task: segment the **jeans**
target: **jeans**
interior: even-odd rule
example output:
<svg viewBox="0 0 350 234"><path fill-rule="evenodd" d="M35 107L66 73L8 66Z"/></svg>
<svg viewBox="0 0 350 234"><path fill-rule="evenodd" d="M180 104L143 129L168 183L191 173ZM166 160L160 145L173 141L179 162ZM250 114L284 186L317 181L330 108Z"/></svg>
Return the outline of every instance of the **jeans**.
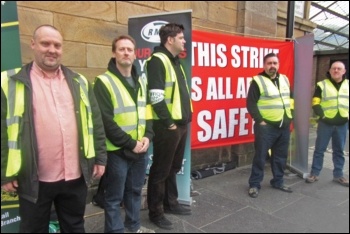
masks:
<svg viewBox="0 0 350 234"><path fill-rule="evenodd" d="M344 149L348 127L348 123L341 125L329 125L321 121L319 121L317 129L317 136L315 146L315 150L313 156L313 160L311 170L311 175L319 176L321 169L322 171L323 165L324 153L326 150L329 142L332 137L332 151L333 149L332 158L334 167L333 172L333 176L336 178L343 176L343 169L345 161L344 154Z"/></svg>
<svg viewBox="0 0 350 234"><path fill-rule="evenodd" d="M130 231L137 231L140 227L140 219L141 197L142 188L144 184L146 169L146 167L148 160L147 154L145 154L135 161L129 161L116 154L115 152L108 152L106 176L105 207L105 228L104 232L109 233L124 233L124 226ZM120 205L123 201L125 212L125 219L123 223L122 219L121 210Z"/></svg>
<svg viewBox="0 0 350 234"><path fill-rule="evenodd" d="M264 168L267 154L269 149L271 149L271 157L270 161L273 178L270 182L271 185L275 187L279 187L284 184L283 177L288 155L288 149L289 145L290 133L289 127L281 128L277 128L268 124L266 125L261 125L255 122L254 127L255 140L254 144L255 148L255 153L253 161L252 166L251 174L249 180L249 186L252 187L261 188L260 184L263 180L264 174Z"/></svg>
<svg viewBox="0 0 350 234"><path fill-rule="evenodd" d="M183 125L178 125L176 130L170 130L164 127L162 123L154 121L153 126L155 134L153 144L153 162L150 170L148 184L147 199L150 219L155 221L161 219L164 215L164 206L171 208L178 206L178 194L176 178L178 172L181 170L187 136L187 126Z"/></svg>

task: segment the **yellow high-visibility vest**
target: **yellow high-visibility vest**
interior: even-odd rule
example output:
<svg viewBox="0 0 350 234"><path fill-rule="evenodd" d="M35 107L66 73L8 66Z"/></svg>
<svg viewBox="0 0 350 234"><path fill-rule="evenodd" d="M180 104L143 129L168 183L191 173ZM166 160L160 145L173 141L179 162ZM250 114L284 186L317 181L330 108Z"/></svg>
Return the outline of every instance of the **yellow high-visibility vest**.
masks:
<svg viewBox="0 0 350 234"><path fill-rule="evenodd" d="M101 80L109 92L110 94L114 110L114 117L113 119L123 131L130 135L134 140L141 140L145 133L146 125L146 120L153 118L148 116L151 113L146 109L147 101L147 84L145 80L141 78L139 79L140 87L138 91L138 96L136 105L128 91L120 80L111 72L107 71L106 73L101 75L96 78ZM110 141L107 137L106 141L107 151L112 151L117 150L121 148L120 146L116 146L110 142Z"/></svg>
<svg viewBox="0 0 350 234"><path fill-rule="evenodd" d="M320 104L324 112L324 115L328 118L334 118L337 113L339 110L340 115L345 118L348 117L349 111L349 81L346 79L343 81L340 87L339 92L329 79L325 79L325 80L318 82L317 85L321 88L322 92L322 98Z"/></svg>
<svg viewBox="0 0 350 234"><path fill-rule="evenodd" d="M253 80L258 84L260 92L260 98L257 104L260 113L264 119L277 122L282 120L285 112L289 118L292 118L291 109L292 102L290 98L290 85L288 79L283 75L280 76L279 81L279 89L268 77L260 76L254 76Z"/></svg>
<svg viewBox="0 0 350 234"><path fill-rule="evenodd" d="M8 177L17 175L21 166L21 151L19 139L19 133L23 117L25 105L25 86L22 82L11 79L11 76L18 73L22 68L16 68L16 69L5 71L1 73L1 86L7 99L7 114L6 119L7 123L8 145L9 149L8 156L8 162L6 170L6 176ZM87 158L91 158L95 156L93 136L93 129L91 108L88 96L88 83L85 77L81 75L73 79L80 83L80 93L81 97L80 104L80 113L82 125L84 148L84 153Z"/></svg>
<svg viewBox="0 0 350 234"><path fill-rule="evenodd" d="M167 105L169 112L174 120L181 120L182 118L181 101L179 88L177 80L176 73L169 58L164 53L158 52L151 55L158 57L163 62L165 69L165 88L164 93L165 97L165 101ZM189 93L189 89L184 71L180 63L180 67L183 74L185 78L186 88ZM153 118L155 119L159 119L159 118L155 112L153 110ZM190 99L191 111L193 111L192 103ZM147 60L149 60L153 57L151 57Z"/></svg>

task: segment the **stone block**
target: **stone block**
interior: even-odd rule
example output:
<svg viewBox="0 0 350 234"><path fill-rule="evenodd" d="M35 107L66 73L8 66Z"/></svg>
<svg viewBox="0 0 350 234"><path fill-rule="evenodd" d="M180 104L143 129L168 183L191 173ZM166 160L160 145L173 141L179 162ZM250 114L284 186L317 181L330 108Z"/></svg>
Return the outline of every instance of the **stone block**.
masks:
<svg viewBox="0 0 350 234"><path fill-rule="evenodd" d="M257 14L258 15L268 17L276 20L277 14L277 2L275 1L259 1L261 2L255 1L245 1L245 10L253 12ZM257 17L256 20L260 20L261 19Z"/></svg>
<svg viewBox="0 0 350 234"><path fill-rule="evenodd" d="M22 35L32 36L35 29L39 26L43 24L48 24L53 25L53 15L55 15L51 12L44 11L40 10L18 7L19 32L21 36Z"/></svg>
<svg viewBox="0 0 350 234"><path fill-rule="evenodd" d="M87 47L87 67L92 68L107 68L108 64L109 61L112 56L111 45L107 46L97 45L88 44ZM115 38L111 38L110 41L113 42L111 41Z"/></svg>
<svg viewBox="0 0 350 234"><path fill-rule="evenodd" d="M26 64L32 61L33 59L33 57L31 47L31 42L32 36L22 35L20 35L20 40L21 54L22 64Z"/></svg>
<svg viewBox="0 0 350 234"><path fill-rule="evenodd" d="M17 5L29 8L33 8L43 10L50 12L54 12L83 17L86 18L91 18L100 19L108 21L116 21L115 5L115 1L17 1Z"/></svg>
<svg viewBox="0 0 350 234"><path fill-rule="evenodd" d="M226 8L221 4L219 3L213 2L209 2L208 11L208 19L211 21L220 23L225 24L229 26L236 26L236 23L237 11L232 9Z"/></svg>
<svg viewBox="0 0 350 234"><path fill-rule="evenodd" d="M84 43L74 42L64 41L63 44L63 49L62 62L65 66L80 67L86 67L87 62L85 61L87 60L86 55L86 44Z"/></svg>
<svg viewBox="0 0 350 234"><path fill-rule="evenodd" d="M254 148L254 143L247 143L245 144L240 144L232 146L232 149L233 157L237 157L237 163L238 167L244 166L246 165L250 165L254 156L255 151Z"/></svg>
<svg viewBox="0 0 350 234"><path fill-rule="evenodd" d="M238 164L238 160L237 156L233 153L232 148L232 146L226 146L224 147L219 147L202 149L192 150L191 153L191 171L197 170L208 167L208 166L217 165L226 162L236 162L236 166Z"/></svg>
<svg viewBox="0 0 350 234"><path fill-rule="evenodd" d="M195 19L195 17L192 21L192 26L194 30L199 30L208 32L225 33L229 33L229 34L236 31L235 27L215 22L209 21L210 20Z"/></svg>
<svg viewBox="0 0 350 234"><path fill-rule="evenodd" d="M252 28L261 31L270 35L271 36L275 36L276 34L277 28L276 19L271 19L273 18L263 16L259 14L255 14L257 15L253 16L252 24Z"/></svg>
<svg viewBox="0 0 350 234"><path fill-rule="evenodd" d="M159 13L163 11L162 9L155 9L150 7L146 7L141 5L137 5L132 3L121 1L117 1L117 5L116 9L117 15L117 23L120 24L127 25L128 23L128 18L132 16L135 16L149 14L154 14Z"/></svg>
<svg viewBox="0 0 350 234"><path fill-rule="evenodd" d="M109 45L110 47L112 39L118 35L123 34L127 34L127 27L119 24L98 20L66 15L60 14L55 14L54 19L55 25L62 34L64 40L70 41L90 43L92 44ZM69 25L69 27L66 26Z"/></svg>
<svg viewBox="0 0 350 234"><path fill-rule="evenodd" d="M193 19L191 20L197 19L206 20L208 17L208 3L205 1L191 1L191 9L193 10L192 15Z"/></svg>
<svg viewBox="0 0 350 234"><path fill-rule="evenodd" d="M254 157L254 152L250 152L252 153L242 154L237 155L237 159L238 163L237 166L240 167L248 165L251 165Z"/></svg>
<svg viewBox="0 0 350 234"><path fill-rule="evenodd" d="M165 9L164 8L164 3L166 2L162 1L130 1L130 3L132 3L136 5L139 5L153 8L161 10Z"/></svg>
<svg viewBox="0 0 350 234"><path fill-rule="evenodd" d="M238 1L224 1L220 3L223 4L224 7L227 8L235 10L237 10L238 6Z"/></svg>
<svg viewBox="0 0 350 234"><path fill-rule="evenodd" d="M164 10L167 11L175 11L186 10L191 9L191 1L164 1Z"/></svg>

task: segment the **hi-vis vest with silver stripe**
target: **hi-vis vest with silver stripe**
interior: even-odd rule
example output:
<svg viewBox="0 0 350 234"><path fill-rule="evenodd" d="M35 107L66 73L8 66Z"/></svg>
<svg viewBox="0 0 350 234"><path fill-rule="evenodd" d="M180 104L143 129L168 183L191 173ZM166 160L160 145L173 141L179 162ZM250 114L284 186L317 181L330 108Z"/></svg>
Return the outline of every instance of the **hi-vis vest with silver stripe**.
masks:
<svg viewBox="0 0 350 234"><path fill-rule="evenodd" d="M20 67L12 70L1 72L1 87L3 90L8 102L6 119L7 123L8 145L9 149L8 158L8 162L6 170L6 177L16 176L21 166L21 151L19 139L19 135L25 107L25 86L22 82L13 80L10 77L20 71ZM73 79L80 84L80 113L82 126L84 149L85 157L90 158L94 157L95 155L93 136L93 132L92 113L90 103L88 96L88 83L85 77L81 75Z"/></svg>
<svg viewBox="0 0 350 234"><path fill-rule="evenodd" d="M284 75L280 75L279 82L279 89L268 77L260 76L254 76L253 80L258 84L260 92L260 98L257 104L260 113L264 119L271 121L278 121L282 120L284 115L284 111L286 111L287 116L292 119L291 108L290 89L290 85L288 79Z"/></svg>
<svg viewBox="0 0 350 234"><path fill-rule="evenodd" d="M342 83L340 88L339 91L336 89L329 79L325 79L325 80L318 82L317 85L321 88L322 92L322 100L320 104L324 112L324 115L328 118L334 118L338 111L339 110L340 115L345 118L348 117L349 111L349 83L348 79L345 79Z"/></svg>
<svg viewBox="0 0 350 234"><path fill-rule="evenodd" d="M180 93L178 84L175 70L174 69L169 58L163 53L159 52L158 52L151 55L157 57L163 62L165 69L166 73L165 82L165 88L164 93L165 97L165 101L170 114L171 114L173 120L181 120L183 116L182 117L181 102ZM181 64L180 63L181 70L185 78L187 91L189 92L189 91L185 74ZM159 119L159 118L155 112L153 110L153 118L155 119ZM191 112L192 110L192 102L191 104ZM151 57L147 60L149 60L153 57Z"/></svg>
<svg viewBox="0 0 350 234"><path fill-rule="evenodd" d="M147 95L146 82L143 78L139 78L140 88L138 92L137 104L134 102L128 91L120 80L111 72L107 71L106 73L99 76L95 79L100 79L108 90L111 96L111 100L113 105L114 111L114 117L113 119L123 131L130 135L134 140L141 140L145 133L146 125L146 120L152 118L147 116L148 114L146 109ZM121 147L113 145L107 137L106 141L107 151L112 151L120 149Z"/></svg>

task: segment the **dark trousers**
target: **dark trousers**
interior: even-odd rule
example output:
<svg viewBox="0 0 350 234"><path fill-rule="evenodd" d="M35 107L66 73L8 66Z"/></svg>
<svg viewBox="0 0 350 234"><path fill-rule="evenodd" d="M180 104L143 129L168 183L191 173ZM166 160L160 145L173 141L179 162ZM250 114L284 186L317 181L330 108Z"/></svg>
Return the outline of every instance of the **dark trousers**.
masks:
<svg viewBox="0 0 350 234"><path fill-rule="evenodd" d="M287 160L290 135L289 127L281 128L277 128L270 125L261 125L255 122L254 127L255 140L254 144L255 148L255 153L252 165L252 169L251 174L249 180L249 187L255 187L260 189L261 185L260 185L263 180L264 174L264 167L268 150L271 149L271 157L270 161L273 178L270 182L271 185L277 187L281 186L284 182L283 178Z"/></svg>
<svg viewBox="0 0 350 234"><path fill-rule="evenodd" d="M147 199L150 219L157 220L164 216L164 212L163 205L171 208L178 205L178 193L176 180L176 176L182 166L187 135L187 126L177 126L177 130L172 130L166 129L160 122L154 121L153 128L155 135L153 142L153 162L149 172Z"/></svg>
<svg viewBox="0 0 350 234"><path fill-rule="evenodd" d="M19 213L21 218L20 229L19 233L48 233L49 229L49 225L52 202L54 204L58 219L61 233L85 233L84 224L84 217L87 192L87 187L83 177L78 179L69 181L61 181L49 183L47 182L39 182L39 194L37 203L33 203L23 198L19 197L19 205L20 203Z"/></svg>

